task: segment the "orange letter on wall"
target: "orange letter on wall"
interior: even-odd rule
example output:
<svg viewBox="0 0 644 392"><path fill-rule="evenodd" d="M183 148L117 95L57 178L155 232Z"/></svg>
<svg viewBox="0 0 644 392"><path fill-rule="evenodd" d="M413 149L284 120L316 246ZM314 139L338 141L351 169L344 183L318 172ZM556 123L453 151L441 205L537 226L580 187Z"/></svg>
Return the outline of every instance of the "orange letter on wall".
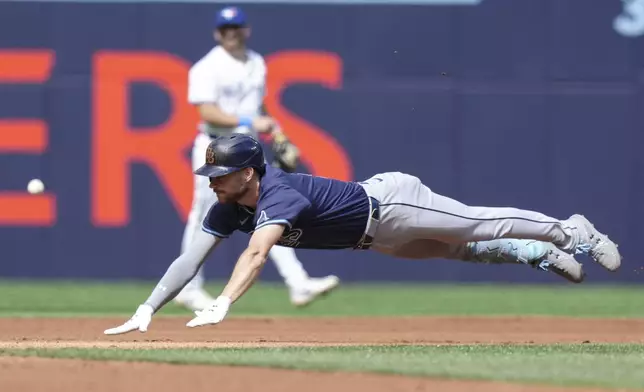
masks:
<svg viewBox="0 0 644 392"><path fill-rule="evenodd" d="M311 170L312 174L344 180L351 180L353 175L351 163L347 154L342 147L326 132L289 112L281 103L281 94L290 84L301 83L318 83L328 88L339 89L342 83L342 60L336 54L311 51L288 51L278 53L267 57L267 85L268 95L266 99L266 107L269 114L277 119L287 135L301 151L302 161L308 165Z"/></svg>
<svg viewBox="0 0 644 392"><path fill-rule="evenodd" d="M144 163L155 172L183 219L187 216L190 208L193 188L191 166L184 157L184 151L194 138L194 127L197 121L197 112L186 103L188 65L183 59L164 53L145 52L141 53L103 51L94 56L92 171L92 223L98 226L124 226L130 221L130 163ZM141 129L137 132L129 124L130 104L128 100L128 87L131 82L150 82L162 87L170 96L173 110L166 123L156 127Z"/></svg>
<svg viewBox="0 0 644 392"><path fill-rule="evenodd" d="M52 226L56 219L56 200L53 194L46 193L38 195L30 195L24 192L0 192L0 225L7 226ZM20 51L0 51L0 83L42 83L49 79L55 56L52 52L45 50L24 50ZM0 153L40 154L46 150L48 143L48 126L43 120L0 120Z"/></svg>

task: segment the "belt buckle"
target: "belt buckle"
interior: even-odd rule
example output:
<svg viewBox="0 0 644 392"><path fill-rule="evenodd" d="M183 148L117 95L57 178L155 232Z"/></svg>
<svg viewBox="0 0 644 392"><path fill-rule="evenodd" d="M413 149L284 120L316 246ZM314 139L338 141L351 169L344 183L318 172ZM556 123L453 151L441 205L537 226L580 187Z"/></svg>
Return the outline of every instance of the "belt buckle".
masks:
<svg viewBox="0 0 644 392"><path fill-rule="evenodd" d="M366 234L363 240L359 246L359 249L364 250L366 250L370 248L373 243L373 237Z"/></svg>

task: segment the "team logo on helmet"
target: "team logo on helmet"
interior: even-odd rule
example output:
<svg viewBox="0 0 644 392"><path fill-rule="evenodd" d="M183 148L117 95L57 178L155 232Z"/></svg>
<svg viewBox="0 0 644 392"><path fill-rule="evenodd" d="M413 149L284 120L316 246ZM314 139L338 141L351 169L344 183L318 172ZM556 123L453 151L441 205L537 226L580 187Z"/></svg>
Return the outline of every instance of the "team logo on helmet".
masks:
<svg viewBox="0 0 644 392"><path fill-rule="evenodd" d="M214 150L210 145L207 149L206 154L206 164L213 165L215 164L215 154Z"/></svg>
<svg viewBox="0 0 644 392"><path fill-rule="evenodd" d="M222 10L221 15L224 17L222 18L228 19L228 20L233 18L237 15L237 11L236 8L232 7L229 7Z"/></svg>

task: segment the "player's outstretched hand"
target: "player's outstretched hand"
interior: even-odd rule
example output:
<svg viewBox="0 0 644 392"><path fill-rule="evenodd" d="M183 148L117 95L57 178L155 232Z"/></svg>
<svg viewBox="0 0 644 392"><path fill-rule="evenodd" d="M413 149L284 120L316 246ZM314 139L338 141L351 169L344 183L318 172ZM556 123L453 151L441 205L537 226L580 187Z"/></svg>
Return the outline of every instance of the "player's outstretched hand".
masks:
<svg viewBox="0 0 644 392"><path fill-rule="evenodd" d="M109 335L123 334L137 329L141 332L146 332L149 324L150 324L152 316L154 312L152 307L145 304L141 304L137 309L136 313L127 321L123 324L117 327L111 328L104 331L104 334Z"/></svg>
<svg viewBox="0 0 644 392"><path fill-rule="evenodd" d="M211 324L216 324L222 321L225 317L229 309L231 302L230 298L223 296L219 296L210 306L203 310L195 312L196 316L186 324L189 327L196 327Z"/></svg>

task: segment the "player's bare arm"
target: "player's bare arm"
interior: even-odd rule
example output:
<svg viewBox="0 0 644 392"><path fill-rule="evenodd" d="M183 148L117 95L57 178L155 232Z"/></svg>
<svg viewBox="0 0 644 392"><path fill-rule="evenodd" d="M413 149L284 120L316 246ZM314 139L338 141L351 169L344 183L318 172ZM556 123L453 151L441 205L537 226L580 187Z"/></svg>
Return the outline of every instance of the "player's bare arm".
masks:
<svg viewBox="0 0 644 392"><path fill-rule="evenodd" d="M254 232L250 239L248 247L241 255L237 262L230 279L221 294L210 307L205 310L200 312L196 312L197 316L187 323L188 328L220 323L225 317L231 304L240 298L254 283L257 279L267 259L268 253L271 247L275 245L284 232L284 226L277 224L271 224L262 227Z"/></svg>
<svg viewBox="0 0 644 392"><path fill-rule="evenodd" d="M198 106L200 115L203 120L214 126L218 127L233 128L242 125L250 126L258 132L263 133L270 132L275 126L275 122L272 118L265 116L258 116L251 119L228 114L221 110L221 108L215 103L203 103Z"/></svg>
<svg viewBox="0 0 644 392"><path fill-rule="evenodd" d="M228 127L230 128L238 126L240 120L237 116L228 114L222 111L220 107L215 103L201 103L198 107L201 118L205 121L217 127Z"/></svg>
<svg viewBox="0 0 644 392"><path fill-rule="evenodd" d="M276 157L278 167L288 171L294 171L299 159L299 149L293 145L283 132L280 126L271 117L265 116L259 116L252 119L247 119L228 114L222 111L216 103L203 103L199 105L199 111L203 120L216 127L236 127L240 125L246 125L251 127L261 133L268 134L271 140L271 145Z"/></svg>
<svg viewBox="0 0 644 392"><path fill-rule="evenodd" d="M284 232L284 226L277 224L263 226L254 232L245 251L241 255L234 269L230 280L222 292L222 295L228 297L233 303L243 295L252 285L260 273L267 259L268 253L272 246L275 245Z"/></svg>
<svg viewBox="0 0 644 392"><path fill-rule="evenodd" d="M106 330L104 333L108 335L121 334L136 330L142 332L146 332L153 314L163 307L166 303L176 296L181 290L194 276L207 257L217 246L221 241L221 239L205 232L197 232L193 242L188 249L173 262L169 267L146 301L140 305L134 315L130 319L120 326Z"/></svg>

